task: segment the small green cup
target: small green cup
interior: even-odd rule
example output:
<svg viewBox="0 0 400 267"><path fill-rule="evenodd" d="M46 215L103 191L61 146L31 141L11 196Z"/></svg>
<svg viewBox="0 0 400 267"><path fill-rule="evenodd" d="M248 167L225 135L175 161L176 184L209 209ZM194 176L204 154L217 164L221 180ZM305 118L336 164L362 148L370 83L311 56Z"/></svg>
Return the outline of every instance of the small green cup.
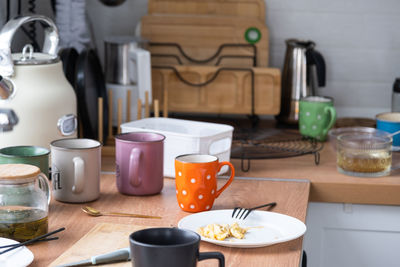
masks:
<svg viewBox="0 0 400 267"><path fill-rule="evenodd" d="M14 146L10 147L5 147L0 149L0 164L13 164L17 163L33 165L39 167L42 173L49 177L49 155L50 151L45 148L34 146Z"/></svg>
<svg viewBox="0 0 400 267"><path fill-rule="evenodd" d="M328 131L332 127L336 120L336 111L333 105L333 99L329 97L317 96L310 96L301 99L299 106L299 129L302 136L309 137L313 138L319 141L326 141Z"/></svg>

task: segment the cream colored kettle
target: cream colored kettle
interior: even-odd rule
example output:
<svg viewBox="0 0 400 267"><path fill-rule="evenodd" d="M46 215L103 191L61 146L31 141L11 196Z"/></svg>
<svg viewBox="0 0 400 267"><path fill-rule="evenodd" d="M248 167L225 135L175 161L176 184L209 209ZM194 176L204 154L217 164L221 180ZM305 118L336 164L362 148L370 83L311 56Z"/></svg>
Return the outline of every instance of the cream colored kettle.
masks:
<svg viewBox="0 0 400 267"><path fill-rule="evenodd" d="M2 83L2 94L0 94L0 108L11 109L17 114L19 121L12 131L2 133L0 137L0 147L20 145L33 145L50 148L50 141L67 137L77 137L77 104L75 92L65 77L63 72L62 63L57 55L57 47L59 39L57 29L53 21L46 17L39 15L32 15L11 20L3 27L0 33L0 79ZM26 45L21 53L11 53L11 45L13 37L18 28L25 24L33 21L40 21L44 27L44 40L42 53L35 53L31 45Z"/></svg>

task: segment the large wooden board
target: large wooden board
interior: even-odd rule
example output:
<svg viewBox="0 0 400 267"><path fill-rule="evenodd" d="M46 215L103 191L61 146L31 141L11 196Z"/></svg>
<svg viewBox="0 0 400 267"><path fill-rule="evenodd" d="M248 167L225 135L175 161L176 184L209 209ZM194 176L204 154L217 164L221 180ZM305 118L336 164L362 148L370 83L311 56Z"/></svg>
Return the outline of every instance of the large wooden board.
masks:
<svg viewBox="0 0 400 267"><path fill-rule="evenodd" d="M148 15L141 18L141 34L143 38L155 43L176 43L180 45L185 53L190 57L199 60L203 60L209 58L216 53L221 45L226 44L249 44L245 38L246 31L250 28L257 28L261 34L260 40L255 44L257 59L256 66L263 67L268 67L269 43L269 33L265 24L257 19L236 17L212 16L169 15ZM197 63L188 60L182 56L178 49L174 47L164 46L156 46L150 45L148 48L152 54L153 60L159 60L155 63L163 63L176 64L176 59L165 63L165 58L155 58L154 55L159 54L178 55L184 65L193 65ZM248 47L230 47L224 48L219 55L254 56L254 52L252 48ZM254 65L252 60L239 58L240 59L225 59L221 61L221 65L230 66L250 67ZM205 63L200 63L203 65L215 65L218 59Z"/></svg>
<svg viewBox="0 0 400 267"><path fill-rule="evenodd" d="M199 87L190 86L184 83L179 79L174 71L170 69L159 69L153 68L152 74L153 94L154 98L160 100L162 110L167 104L167 111L172 112L207 113L226 114L252 114L252 106L251 72L243 70L222 70L215 79L207 85ZM280 109L280 70L273 68L250 68L254 73L254 113L257 115L275 115L279 113ZM210 66L174 66L184 79L196 84L204 82L212 78L219 68Z"/></svg>
<svg viewBox="0 0 400 267"><path fill-rule="evenodd" d="M218 15L240 17L258 18L260 21L265 22L265 0L148 0L148 14L180 14L203 15Z"/></svg>
<svg viewBox="0 0 400 267"><path fill-rule="evenodd" d="M129 235L133 232L145 228L145 226L104 223L99 223L78 241L49 265L54 266L84 260L89 258L92 256L107 253L122 248L129 247ZM133 263L129 262L122 262L113 264L101 265L95 265L98 266L108 266L131 267Z"/></svg>

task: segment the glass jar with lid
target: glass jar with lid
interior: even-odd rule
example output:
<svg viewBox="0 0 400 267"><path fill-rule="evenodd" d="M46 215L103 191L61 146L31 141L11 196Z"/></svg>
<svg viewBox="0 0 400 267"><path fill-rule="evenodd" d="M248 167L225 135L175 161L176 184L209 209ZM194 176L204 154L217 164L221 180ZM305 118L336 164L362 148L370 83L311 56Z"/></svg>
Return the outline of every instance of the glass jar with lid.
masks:
<svg viewBox="0 0 400 267"><path fill-rule="evenodd" d="M25 241L44 234L48 232L48 210L50 199L50 187L47 177L42 173L38 167L32 165L22 164L0 164L0 237L10 238L19 241Z"/></svg>

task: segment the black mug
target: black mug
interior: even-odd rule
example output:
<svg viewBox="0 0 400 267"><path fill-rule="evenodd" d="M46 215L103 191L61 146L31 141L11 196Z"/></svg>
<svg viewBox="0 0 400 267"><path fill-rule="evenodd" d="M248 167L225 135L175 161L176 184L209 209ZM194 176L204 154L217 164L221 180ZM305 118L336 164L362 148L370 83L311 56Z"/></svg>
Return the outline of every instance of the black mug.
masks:
<svg viewBox="0 0 400 267"><path fill-rule="evenodd" d="M196 233L189 230L174 228L147 228L149 229L140 230L135 232L130 235L130 248L132 260L132 266L137 267L156 267L160 266L167 267L195 267L198 261L209 259L218 259L219 263L219 267L225 267L225 259L223 254L219 252L199 252L200 236Z"/></svg>

